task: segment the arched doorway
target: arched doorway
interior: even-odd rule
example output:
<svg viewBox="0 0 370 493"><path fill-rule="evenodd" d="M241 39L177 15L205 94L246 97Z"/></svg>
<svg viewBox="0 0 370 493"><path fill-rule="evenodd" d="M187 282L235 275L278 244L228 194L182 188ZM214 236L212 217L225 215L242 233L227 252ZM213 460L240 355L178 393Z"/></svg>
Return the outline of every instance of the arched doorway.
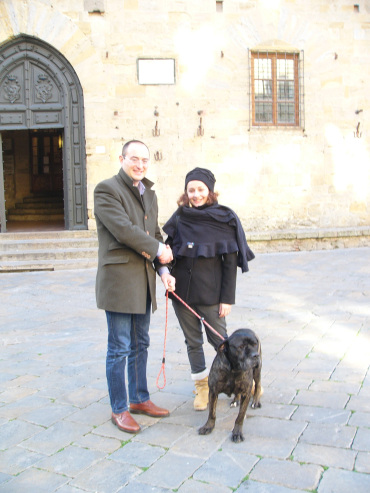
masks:
<svg viewBox="0 0 370 493"><path fill-rule="evenodd" d="M82 89L77 76L71 65L55 48L36 38L22 35L0 46L0 145L2 149L0 168L0 208L1 232L6 231L7 216L12 217L10 213L26 196L39 200L39 208L44 210L47 218L47 211L57 203L56 212L66 230L87 229L86 180L86 167L83 96Z"/></svg>

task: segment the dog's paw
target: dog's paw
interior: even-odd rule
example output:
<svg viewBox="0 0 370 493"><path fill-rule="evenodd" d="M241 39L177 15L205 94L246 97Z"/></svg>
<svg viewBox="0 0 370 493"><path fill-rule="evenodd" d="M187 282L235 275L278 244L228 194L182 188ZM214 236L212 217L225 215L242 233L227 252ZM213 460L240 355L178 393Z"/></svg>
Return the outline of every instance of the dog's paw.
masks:
<svg viewBox="0 0 370 493"><path fill-rule="evenodd" d="M239 406L239 401L235 400L233 400L230 404L230 408L235 408Z"/></svg>
<svg viewBox="0 0 370 493"><path fill-rule="evenodd" d="M262 407L260 402L259 401L257 402L252 402L251 406L254 410L256 408L260 408Z"/></svg>
<svg viewBox="0 0 370 493"><path fill-rule="evenodd" d="M206 435L210 434L213 430L213 427L212 427L205 425L204 426L198 429L198 434L202 435Z"/></svg>
<svg viewBox="0 0 370 493"><path fill-rule="evenodd" d="M242 433L240 432L234 433L233 431L231 439L235 443L239 443L243 441L244 441L244 437Z"/></svg>

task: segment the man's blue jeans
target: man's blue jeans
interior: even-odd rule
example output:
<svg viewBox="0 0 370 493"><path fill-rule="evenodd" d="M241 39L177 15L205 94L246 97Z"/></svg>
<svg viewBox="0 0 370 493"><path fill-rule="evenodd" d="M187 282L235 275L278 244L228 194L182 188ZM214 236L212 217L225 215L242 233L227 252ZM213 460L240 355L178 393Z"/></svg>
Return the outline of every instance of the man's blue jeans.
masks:
<svg viewBox="0 0 370 493"><path fill-rule="evenodd" d="M150 296L148 296L147 309L145 314L129 314L106 311L107 322L108 326L108 345L106 361L106 373L111 406L113 413L118 414L128 410L128 403L125 379L126 358L128 361L127 369L128 381L129 401L132 403L141 403L149 400L149 395L146 376L147 366L148 349L150 341L149 336L150 313L151 307Z"/></svg>

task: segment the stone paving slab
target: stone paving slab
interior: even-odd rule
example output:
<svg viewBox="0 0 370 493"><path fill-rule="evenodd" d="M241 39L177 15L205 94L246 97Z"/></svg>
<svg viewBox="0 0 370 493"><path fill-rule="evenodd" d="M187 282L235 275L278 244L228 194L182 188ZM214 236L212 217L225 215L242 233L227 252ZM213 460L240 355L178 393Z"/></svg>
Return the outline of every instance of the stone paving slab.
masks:
<svg viewBox="0 0 370 493"><path fill-rule="evenodd" d="M306 443L298 443L293 452L293 459L301 463L308 463L320 465L325 465L325 467L335 467L349 470L353 470L357 454L355 450L308 444Z"/></svg>
<svg viewBox="0 0 370 493"><path fill-rule="evenodd" d="M363 452L359 452L357 455L355 466L355 470L359 472L366 473L370 474L370 453Z"/></svg>
<svg viewBox="0 0 370 493"><path fill-rule="evenodd" d="M142 472L140 468L127 464L122 467L122 464L108 459L104 459L90 467L76 476L70 483L73 486L81 488L83 490L92 491L98 493L109 493L115 491L119 491L120 488Z"/></svg>
<svg viewBox="0 0 370 493"><path fill-rule="evenodd" d="M310 464L302 464L288 460L284 461L268 458L263 458L258 463L251 473L250 478L258 481L276 484L290 488L296 488L306 490L313 490L317 488L323 471L322 467Z"/></svg>
<svg viewBox="0 0 370 493"><path fill-rule="evenodd" d="M233 489L237 488L245 479L255 465L259 460L259 458L255 456L230 449L226 451L222 449L213 454L193 475L194 479L210 484L223 485Z"/></svg>
<svg viewBox="0 0 370 493"><path fill-rule="evenodd" d="M192 477L202 464L203 460L197 457L193 457L184 455L176 454L170 451L154 463L152 467L143 472L138 480L143 483L170 489L176 489L180 487L180 485L190 477Z"/></svg>
<svg viewBox="0 0 370 493"><path fill-rule="evenodd" d="M212 483L207 484L203 481L198 481L192 479L186 480L178 490L179 493L199 493L200 491L203 493L230 493L231 489L225 486Z"/></svg>
<svg viewBox="0 0 370 493"><path fill-rule="evenodd" d="M334 424L309 423L300 440L303 443L307 442L313 444L328 446L345 448L349 448L353 442L356 432L356 428L352 427Z"/></svg>
<svg viewBox="0 0 370 493"><path fill-rule="evenodd" d="M300 493L304 491L304 490L288 488L275 484L271 484L263 483L251 480L247 480L236 490L240 493L244 492L251 493Z"/></svg>
<svg viewBox="0 0 370 493"><path fill-rule="evenodd" d="M322 407L316 407L309 405L297 407L294 413L291 418L293 420L308 422L312 423L331 424L335 424L344 425L348 423L351 416L351 412L347 410L341 409L330 409Z"/></svg>
<svg viewBox="0 0 370 493"><path fill-rule="evenodd" d="M346 493L350 492L363 493L368 493L370 490L370 477L369 475L332 468L329 468L324 474L318 489L318 493Z"/></svg>
<svg viewBox="0 0 370 493"><path fill-rule="evenodd" d="M197 413L192 409L194 396L183 336L170 303L166 347L165 387L160 390L156 386L163 355L165 319L165 293L158 279L158 310L152 317L148 373L152 401L171 410L171 415L163 420L137 415L142 431L136 435L121 432L110 422L110 408L105 379L106 327L105 314L96 309L94 295L95 269L5 274L0 277L0 493L120 493L212 492L287 493L308 491L344 493L370 491L370 376L369 367L370 341L370 248L340 250L261 254L251 263L249 274L238 275L236 304L228 318L228 333L240 327L250 327L258 333L262 342L263 359L262 382L264 390L261 409L248 409L244 425L245 442L234 444L229 437L238 411L229 407L230 399L222 394L218 400L216 427L211 435L201 437L196 430L207 420L207 411ZM214 350L207 343L205 350L208 364L214 359Z"/></svg>

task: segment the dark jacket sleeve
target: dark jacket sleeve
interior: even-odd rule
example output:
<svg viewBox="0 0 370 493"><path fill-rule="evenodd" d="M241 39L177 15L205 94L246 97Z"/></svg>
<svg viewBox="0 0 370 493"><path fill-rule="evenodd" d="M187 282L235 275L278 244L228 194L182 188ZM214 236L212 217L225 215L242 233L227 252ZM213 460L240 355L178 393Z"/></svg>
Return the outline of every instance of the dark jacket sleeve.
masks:
<svg viewBox="0 0 370 493"><path fill-rule="evenodd" d="M236 279L237 277L237 267L238 259L236 251L235 253L227 254L223 255L222 268L222 276L220 298L220 303L225 303L230 305L235 304Z"/></svg>

